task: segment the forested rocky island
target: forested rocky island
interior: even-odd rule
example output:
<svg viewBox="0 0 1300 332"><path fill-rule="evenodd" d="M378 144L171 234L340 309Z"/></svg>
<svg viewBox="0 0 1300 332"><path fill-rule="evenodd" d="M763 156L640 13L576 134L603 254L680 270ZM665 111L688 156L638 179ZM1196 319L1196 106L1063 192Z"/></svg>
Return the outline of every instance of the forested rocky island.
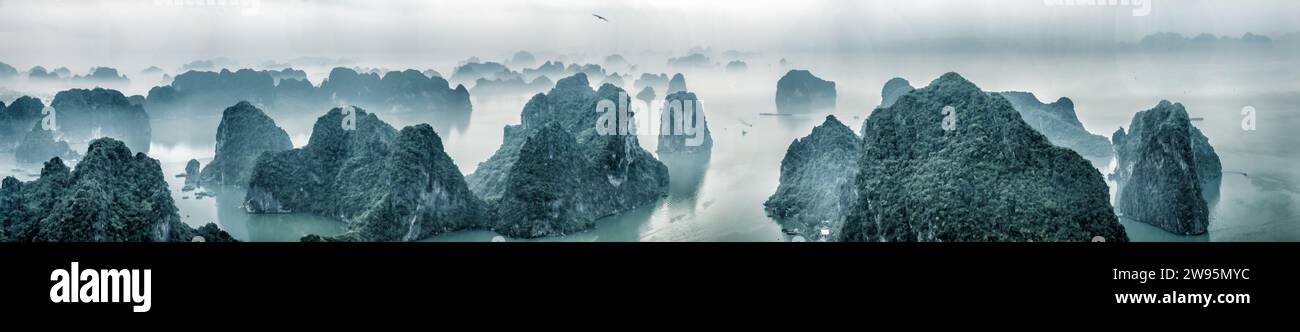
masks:
<svg viewBox="0 0 1300 332"><path fill-rule="evenodd" d="M1071 149L1088 159L1098 168L1106 168L1113 156L1113 152L1110 141L1104 136L1093 134L1087 131L1078 118L1075 111L1073 101L1068 98L1063 97L1052 103L1045 104L1038 100L1032 93L1024 92L1001 92L1000 95L1007 99L1020 114L1023 120L1036 130L1043 134L1055 145Z"/></svg>
<svg viewBox="0 0 1300 332"><path fill-rule="evenodd" d="M353 105L368 109L396 112L425 112L442 115L465 115L472 111L468 89L461 85L451 87L446 79L435 76L428 76L416 70L390 71L382 75L375 73L360 73L353 69L339 67L331 70L327 78L317 86L296 76L284 76L283 72L245 69L235 71L223 70L219 72L191 71L178 75L170 85L155 87L149 91L145 106L152 112L163 117L181 117L212 112L243 101L277 110L314 110L342 104Z"/></svg>
<svg viewBox="0 0 1300 332"><path fill-rule="evenodd" d="M66 141L56 140L55 136L53 131L43 128L41 124L37 123L33 127L31 131L24 137L17 147L14 152L15 159L19 162L26 163L40 163L56 157L66 160L73 160L80 159L80 155L75 152Z"/></svg>
<svg viewBox="0 0 1300 332"><path fill-rule="evenodd" d="M1209 222L1208 201L1216 201L1222 175L1222 167L1218 156L1204 135L1191 122L1183 104L1162 101L1153 108L1136 114L1126 132L1122 127L1112 137L1117 155L1117 167L1111 176L1117 183L1116 209L1127 218L1156 226L1175 234L1193 235L1206 233Z"/></svg>
<svg viewBox="0 0 1300 332"><path fill-rule="evenodd" d="M10 151L18 145L32 129L44 116L43 112L45 105L40 99L27 96L23 96L16 99L8 106L0 101L0 151Z"/></svg>
<svg viewBox="0 0 1300 332"><path fill-rule="evenodd" d="M666 155L708 155L712 150L714 141L708 123L705 111L702 104L693 92L681 91L665 96L665 108L660 125L656 152L662 157ZM680 111L674 111L670 105L680 105Z"/></svg>
<svg viewBox="0 0 1300 332"><path fill-rule="evenodd" d="M12 177L5 178L0 189L0 240L20 242L145 242L234 241L231 237L211 223L196 230L181 222L158 161L140 153L133 154L125 143L110 138L94 139L81 162L72 170L58 157L46 161L37 180L22 182Z"/></svg>
<svg viewBox="0 0 1300 332"><path fill-rule="evenodd" d="M687 91L687 84L684 75L680 73L675 73L672 77L668 82L665 94L670 95L679 92Z"/></svg>
<svg viewBox="0 0 1300 332"><path fill-rule="evenodd" d="M829 240L834 240L843 221L845 213L856 198L854 181L859 171L858 164L862 149L860 138L848 127L832 115L828 115L822 124L815 127L810 134L791 143L781 162L780 184L777 190L764 204L766 214L797 233L813 236L823 227L831 231Z"/></svg>
<svg viewBox="0 0 1300 332"><path fill-rule="evenodd" d="M778 80L775 101L778 113L805 113L821 111L833 111L836 105L837 99L836 87L834 82L825 80L815 76L807 70L791 70Z"/></svg>
<svg viewBox="0 0 1300 332"><path fill-rule="evenodd" d="M242 101L223 110L221 122L217 130L215 156L199 175L199 182L215 184L233 184L240 185L248 183L251 171L257 158L264 152L274 152L287 150L294 148L288 134L261 110L246 101Z"/></svg>
<svg viewBox="0 0 1300 332"><path fill-rule="evenodd" d="M669 174L666 167L640 146L635 135L602 135L597 132L597 121L601 114L593 111L600 100L616 101L627 94L620 88L607 84L594 91L590 86L586 74L576 74L560 80L550 92L536 95L526 104L521 115L522 123L505 127L503 144L492 157L480 164L475 172L467 177L470 188L497 210L500 221L493 227L496 231L509 236L531 238L572 233L592 227L596 219L651 203L666 194Z"/></svg>
<svg viewBox="0 0 1300 332"><path fill-rule="evenodd" d="M251 213L313 213L338 219L349 224L349 232L337 237L310 235L303 239L312 241L405 241L418 240L447 231L482 226L488 215L483 203L469 190L457 168L443 150L441 140L429 125L410 126L398 131L372 114L358 108L334 108L316 120L309 143L302 148L261 154L253 167L245 201L246 209Z"/></svg>
<svg viewBox="0 0 1300 332"><path fill-rule="evenodd" d="M890 107L902 96L916 89L905 79L896 77L887 81L884 85L881 93L882 101L878 107Z"/></svg>
<svg viewBox="0 0 1300 332"><path fill-rule="evenodd" d="M57 129L64 139L74 143L83 143L98 137L111 137L121 141L134 151L148 153L152 136L150 116L143 107L131 103L129 99L119 91L108 89L97 88L93 89L72 89L63 91L56 94L50 106L56 111Z"/></svg>

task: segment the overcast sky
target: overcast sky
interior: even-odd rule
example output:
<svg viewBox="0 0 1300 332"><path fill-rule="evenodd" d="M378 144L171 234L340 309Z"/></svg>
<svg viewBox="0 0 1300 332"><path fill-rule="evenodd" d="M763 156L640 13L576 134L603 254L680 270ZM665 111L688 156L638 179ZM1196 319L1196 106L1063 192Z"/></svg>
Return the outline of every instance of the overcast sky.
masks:
<svg viewBox="0 0 1300 332"><path fill-rule="evenodd" d="M1095 7L1049 6L1042 0L775 1L763 0L711 1L679 0L556 0L394 1L350 0L314 1L292 0L258 0L198 1L224 5L197 5L193 1L149 0L24 1L0 0L0 43L0 60L24 69L33 64L80 66L126 63L174 64L221 55L237 59L280 60L301 56L315 56L377 59L458 58L477 55L495 58L519 49L541 52L606 54L616 52L633 53L645 50L681 53L694 46L755 51L871 48L906 41L967 37L1032 41L1046 39L1104 43L1131 42L1153 32L1207 33L1238 36L1247 31L1269 35L1300 31L1300 1L1278 0L1217 1L1199 0L1152 0L1148 16L1133 16L1134 6ZM609 23L594 19L592 12L609 18Z"/></svg>

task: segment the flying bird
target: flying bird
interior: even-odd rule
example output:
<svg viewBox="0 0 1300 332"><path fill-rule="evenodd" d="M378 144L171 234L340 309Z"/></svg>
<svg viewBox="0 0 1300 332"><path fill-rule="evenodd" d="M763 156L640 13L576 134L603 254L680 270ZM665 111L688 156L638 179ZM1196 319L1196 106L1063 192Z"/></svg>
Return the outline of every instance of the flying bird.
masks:
<svg viewBox="0 0 1300 332"><path fill-rule="evenodd" d="M606 18L600 15L596 14L593 13L592 16L603 21L607 22L610 21Z"/></svg>

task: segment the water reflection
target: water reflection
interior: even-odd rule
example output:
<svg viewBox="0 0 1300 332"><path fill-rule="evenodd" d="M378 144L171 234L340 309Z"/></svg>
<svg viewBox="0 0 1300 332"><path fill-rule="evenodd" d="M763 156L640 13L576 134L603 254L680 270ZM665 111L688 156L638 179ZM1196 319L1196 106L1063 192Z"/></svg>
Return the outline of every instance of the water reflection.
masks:
<svg viewBox="0 0 1300 332"><path fill-rule="evenodd" d="M696 200L700 187L704 182L711 156L708 152L703 154L664 154L659 159L668 167L670 180L669 191L669 201L688 200L692 203Z"/></svg>
<svg viewBox="0 0 1300 332"><path fill-rule="evenodd" d="M1188 236L1180 235L1168 232L1156 226L1121 217L1120 221L1129 237L1130 241L1135 242L1208 242L1210 239L1209 231L1205 234Z"/></svg>
<svg viewBox="0 0 1300 332"><path fill-rule="evenodd" d="M812 128L821 122L829 113L818 113L814 114L808 114L786 115L777 116L773 115L766 115L763 117L768 117L776 119L777 123L781 125L783 129L790 130L795 130L803 128Z"/></svg>

